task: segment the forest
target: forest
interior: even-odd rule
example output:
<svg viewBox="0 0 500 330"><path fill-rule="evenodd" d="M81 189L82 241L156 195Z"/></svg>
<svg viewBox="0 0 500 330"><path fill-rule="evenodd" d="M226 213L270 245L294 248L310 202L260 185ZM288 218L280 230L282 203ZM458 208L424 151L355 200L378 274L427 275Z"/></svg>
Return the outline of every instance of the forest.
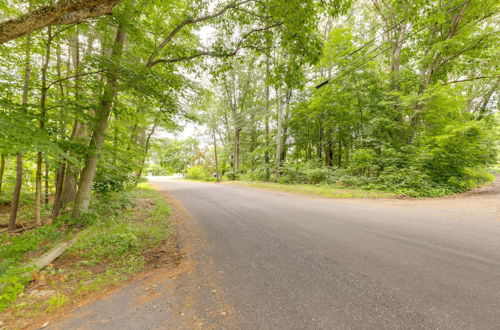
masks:
<svg viewBox="0 0 500 330"><path fill-rule="evenodd" d="M92 194L123 190L135 185L146 172L154 174L184 173L188 178L269 181L283 183L326 184L393 191L410 196L436 196L465 191L492 180L491 170L497 163L498 136L498 1L338 1L136 1L2 1L0 84L0 200L10 209L9 230L15 230L19 202L31 203L33 219L38 225L65 212L77 219L88 210ZM188 139L165 138L156 133L179 131L187 122L195 123L198 132Z"/></svg>
<svg viewBox="0 0 500 330"><path fill-rule="evenodd" d="M211 0L1 0L0 14L0 311L7 309L34 277L57 276L74 279L43 305L46 312L62 306L70 297L97 289L148 267L147 251L164 241L171 231L166 201L145 182L146 176L181 174L188 179L211 181L249 181L387 192L404 197L433 197L463 192L490 183L499 169L499 144L498 0ZM27 277L26 261L60 244L73 245L65 262L75 261L68 276L53 269ZM27 314L30 304L18 304L8 314L11 320ZM106 273L91 273L89 266L108 264Z"/></svg>
<svg viewBox="0 0 500 330"><path fill-rule="evenodd" d="M197 99L189 110L198 124L197 135L187 138L153 138L151 157L147 171L154 174L182 173L190 179L212 180L216 177L226 180L265 181L300 184L322 184L394 192L401 195L418 197L447 195L468 190L492 180L492 171L497 163L498 135L498 21L498 5L493 1L416 1L354 1L334 4L331 8L316 7L312 26L291 37L265 32L258 44L247 47L228 59L209 59L209 71L202 76L204 88L197 91ZM277 31L285 29L282 23Z"/></svg>

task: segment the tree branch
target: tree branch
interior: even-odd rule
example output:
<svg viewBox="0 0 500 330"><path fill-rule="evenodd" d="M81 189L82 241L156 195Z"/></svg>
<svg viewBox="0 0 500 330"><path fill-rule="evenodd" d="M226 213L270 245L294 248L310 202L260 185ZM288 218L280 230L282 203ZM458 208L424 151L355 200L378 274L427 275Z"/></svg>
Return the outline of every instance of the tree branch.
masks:
<svg viewBox="0 0 500 330"><path fill-rule="evenodd" d="M32 11L13 19L0 23L0 44L23 36L49 25L58 25L79 23L87 19L111 14L113 8L122 0L60 0L52 5L48 5Z"/></svg>
<svg viewBox="0 0 500 330"><path fill-rule="evenodd" d="M230 9L233 9L243 4L251 2L256 0L243 0L245 1L235 2L227 5L217 12L204 16L194 19L188 19L182 22L174 28L164 40L160 44L151 55L149 58L146 67L152 67L156 61L155 59L161 49L163 49L167 44L173 40L173 39L185 26L194 24L209 20L220 16Z"/></svg>
<svg viewBox="0 0 500 330"><path fill-rule="evenodd" d="M147 67L150 68L158 64L163 63L172 63L184 61L194 59L200 57L206 56L211 57L217 57L221 58L235 56L240 49L244 48L243 43L246 39L254 33L260 32L274 28L279 26L283 24L283 22L280 22L261 28L254 29L250 31L243 35L236 45L236 46L232 51L224 53L217 53L212 51L200 50L191 55L188 55L175 58L154 60L148 63Z"/></svg>
<svg viewBox="0 0 500 330"><path fill-rule="evenodd" d="M446 85L456 83L471 81L481 79L490 79L499 78L500 76L500 75L495 75L493 76L478 76L464 79L460 80L456 80L443 83L443 85Z"/></svg>
<svg viewBox="0 0 500 330"><path fill-rule="evenodd" d="M75 75L62 78L54 81L48 84L46 89L48 89L52 86L63 81L76 78L83 76L95 74L102 73L106 71L104 70L97 70L99 71L88 72Z"/></svg>
<svg viewBox="0 0 500 330"><path fill-rule="evenodd" d="M478 39L475 43L475 44L456 53L448 57L443 60L433 68L432 67L432 72L434 73L443 65L450 60L459 56L468 51L472 50L478 46L482 41L491 35L495 32L491 32L487 34Z"/></svg>

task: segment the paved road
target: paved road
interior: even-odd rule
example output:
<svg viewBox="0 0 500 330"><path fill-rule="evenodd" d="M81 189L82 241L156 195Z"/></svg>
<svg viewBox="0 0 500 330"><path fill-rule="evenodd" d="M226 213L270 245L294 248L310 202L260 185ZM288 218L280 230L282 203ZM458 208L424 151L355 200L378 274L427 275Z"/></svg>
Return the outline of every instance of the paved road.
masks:
<svg viewBox="0 0 500 330"><path fill-rule="evenodd" d="M219 275L219 284L231 305L238 325L219 324L219 328L236 327L248 329L500 329L500 196L496 194L470 198L423 201L373 200L326 200L226 185L177 181L156 181L156 185L173 194L198 221L208 243L206 252L213 260L213 266Z"/></svg>

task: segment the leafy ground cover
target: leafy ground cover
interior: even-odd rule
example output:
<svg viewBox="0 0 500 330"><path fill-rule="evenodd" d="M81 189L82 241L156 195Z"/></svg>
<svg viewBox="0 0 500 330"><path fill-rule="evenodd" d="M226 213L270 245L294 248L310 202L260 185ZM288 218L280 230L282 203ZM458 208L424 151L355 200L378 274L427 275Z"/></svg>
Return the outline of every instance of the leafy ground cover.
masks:
<svg viewBox="0 0 500 330"><path fill-rule="evenodd" d="M138 189L101 195L91 207L91 211L82 218L84 222L75 220L65 215L59 217L49 224L19 235L2 234L0 250L0 286L2 286L0 294L0 317L6 325L22 326L23 319L27 322L58 309L67 304L112 284L128 279L134 274L154 266L154 261L157 256L157 247L165 245L172 235L173 225L168 221L169 207L161 195L147 184L140 184ZM25 262L41 254L56 244L76 237L75 244L53 263L39 272L23 268ZM30 282L25 275L28 270L34 280ZM176 245L168 244L172 249ZM165 254L170 252L162 249Z"/></svg>

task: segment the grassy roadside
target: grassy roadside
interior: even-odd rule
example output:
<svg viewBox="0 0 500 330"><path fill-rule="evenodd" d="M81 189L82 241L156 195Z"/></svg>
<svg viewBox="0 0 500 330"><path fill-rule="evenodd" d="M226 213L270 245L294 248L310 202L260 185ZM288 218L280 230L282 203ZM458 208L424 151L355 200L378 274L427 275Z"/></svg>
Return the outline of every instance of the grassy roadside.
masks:
<svg viewBox="0 0 500 330"><path fill-rule="evenodd" d="M257 188L292 193L330 198L394 198L400 196L396 193L390 192L371 190L366 190L341 187L333 185L321 185L299 184L284 184L268 182L231 181L224 181L221 183L248 187Z"/></svg>
<svg viewBox="0 0 500 330"><path fill-rule="evenodd" d="M157 257L155 249L167 241L173 228L168 220L169 208L162 195L147 184L141 184L138 188L131 191L110 194L100 197L91 210L84 218L85 224L74 222L71 218L62 216L52 223L20 235L0 234L0 283L3 287L0 292L0 327L22 328L34 320L77 300L112 284L128 279L132 275L153 266L151 261ZM59 242L68 240L77 237L75 244L52 264L38 272L32 271L34 281L28 282L22 275L27 271L20 266L26 261L38 256Z"/></svg>

